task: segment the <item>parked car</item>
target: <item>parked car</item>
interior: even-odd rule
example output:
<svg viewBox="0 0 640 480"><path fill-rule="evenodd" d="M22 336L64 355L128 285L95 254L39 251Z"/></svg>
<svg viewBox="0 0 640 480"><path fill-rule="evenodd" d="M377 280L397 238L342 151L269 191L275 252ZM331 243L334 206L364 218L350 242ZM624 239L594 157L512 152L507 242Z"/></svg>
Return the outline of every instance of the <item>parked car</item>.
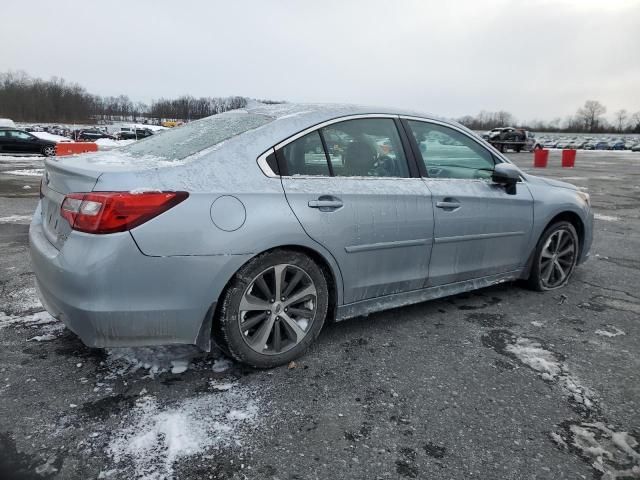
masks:
<svg viewBox="0 0 640 480"><path fill-rule="evenodd" d="M146 129L124 130L120 131L115 134L115 138L120 140L131 139L136 140L145 138L153 135L153 131L145 128Z"/></svg>
<svg viewBox="0 0 640 480"><path fill-rule="evenodd" d="M532 151L536 149L542 148L542 146L535 138L533 133L520 128L509 127L497 128L485 133L482 137L501 152L505 152L512 149L518 153L523 150Z"/></svg>
<svg viewBox="0 0 640 480"><path fill-rule="evenodd" d="M0 118L0 127L9 128L16 128L16 126L13 120L5 118Z"/></svg>
<svg viewBox="0 0 640 480"><path fill-rule="evenodd" d="M615 140L609 143L609 149L612 150L624 150L625 148L625 142L621 140Z"/></svg>
<svg viewBox="0 0 640 480"><path fill-rule="evenodd" d="M639 143L635 145L631 148L631 151L637 152L640 151L640 143Z"/></svg>
<svg viewBox="0 0 640 480"><path fill-rule="evenodd" d="M114 136L100 130L94 129L85 129L74 132L73 137L76 141L94 141L102 138L115 139Z"/></svg>
<svg viewBox="0 0 640 480"><path fill-rule="evenodd" d="M556 139L550 139L543 143L543 148L556 148L557 145L559 141Z"/></svg>
<svg viewBox="0 0 640 480"><path fill-rule="evenodd" d="M39 293L45 308L92 347L193 344L209 350L212 339L234 359L262 369L286 363L303 354L329 319L341 320L522 278L535 290L550 291L565 286L576 266L587 259L592 241L593 219L589 195L570 184L523 173L498 151L455 122L393 110L357 107L290 104L249 108L215 115L112 151L46 160L41 199L30 226L30 250ZM321 138L340 138L337 147ZM427 156L417 145L427 140Z"/></svg>
<svg viewBox="0 0 640 480"><path fill-rule="evenodd" d="M5 154L39 154L47 156L55 156L56 152L56 143L52 141L41 139L23 130L12 128L3 128L0 128L0 153Z"/></svg>
<svg viewBox="0 0 640 480"><path fill-rule="evenodd" d="M574 149L583 149L585 145L587 142L587 140L578 138L572 141L568 144L567 148Z"/></svg>
<svg viewBox="0 0 640 480"><path fill-rule="evenodd" d="M609 148L609 142L605 140L601 140L594 143L594 150L608 150Z"/></svg>
<svg viewBox="0 0 640 480"><path fill-rule="evenodd" d="M573 140L563 139L559 141L556 144L555 148L561 149L565 149L570 148L569 146Z"/></svg>

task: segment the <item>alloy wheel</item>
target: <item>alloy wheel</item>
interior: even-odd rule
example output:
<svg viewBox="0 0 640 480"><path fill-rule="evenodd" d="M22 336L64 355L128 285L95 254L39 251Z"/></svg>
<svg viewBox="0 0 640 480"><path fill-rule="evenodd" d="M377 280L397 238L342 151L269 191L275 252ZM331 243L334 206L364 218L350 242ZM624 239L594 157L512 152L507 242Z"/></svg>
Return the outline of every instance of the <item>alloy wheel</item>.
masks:
<svg viewBox="0 0 640 480"><path fill-rule="evenodd" d="M545 243L540 255L540 280L545 288L550 289L558 287L565 283L574 268L576 257L576 245L574 237L568 230L560 229L551 234Z"/></svg>
<svg viewBox="0 0 640 480"><path fill-rule="evenodd" d="M54 156L56 152L55 147L51 146L48 146L43 149L44 156Z"/></svg>
<svg viewBox="0 0 640 480"><path fill-rule="evenodd" d="M253 350L263 355L273 355L285 352L301 342L311 329L316 314L317 302L317 292L316 287L310 276L299 266L288 264L277 264L263 271L253 279L245 291L240 302L238 316L238 325L245 343Z"/></svg>

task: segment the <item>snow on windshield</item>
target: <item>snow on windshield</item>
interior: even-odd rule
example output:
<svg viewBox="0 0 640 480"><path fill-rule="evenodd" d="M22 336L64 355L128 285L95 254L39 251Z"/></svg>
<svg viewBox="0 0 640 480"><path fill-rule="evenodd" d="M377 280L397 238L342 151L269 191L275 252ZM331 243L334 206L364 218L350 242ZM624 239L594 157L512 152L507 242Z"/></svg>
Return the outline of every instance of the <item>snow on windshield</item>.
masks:
<svg viewBox="0 0 640 480"><path fill-rule="evenodd" d="M275 119L267 115L250 113L243 111L230 111L195 121L183 126L174 128L154 135L148 138L122 148L119 152L136 157L159 157L164 160L174 162L182 160L196 153L220 143L230 138L245 132L260 127Z"/></svg>

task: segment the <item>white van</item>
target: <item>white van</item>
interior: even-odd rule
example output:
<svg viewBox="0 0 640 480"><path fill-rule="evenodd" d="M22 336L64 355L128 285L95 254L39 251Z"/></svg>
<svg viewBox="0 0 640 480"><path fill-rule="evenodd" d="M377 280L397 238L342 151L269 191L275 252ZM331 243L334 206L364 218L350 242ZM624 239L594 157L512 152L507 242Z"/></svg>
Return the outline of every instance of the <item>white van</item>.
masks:
<svg viewBox="0 0 640 480"><path fill-rule="evenodd" d="M10 119L0 118L0 129L1 127L10 128L16 128L16 126L14 122Z"/></svg>

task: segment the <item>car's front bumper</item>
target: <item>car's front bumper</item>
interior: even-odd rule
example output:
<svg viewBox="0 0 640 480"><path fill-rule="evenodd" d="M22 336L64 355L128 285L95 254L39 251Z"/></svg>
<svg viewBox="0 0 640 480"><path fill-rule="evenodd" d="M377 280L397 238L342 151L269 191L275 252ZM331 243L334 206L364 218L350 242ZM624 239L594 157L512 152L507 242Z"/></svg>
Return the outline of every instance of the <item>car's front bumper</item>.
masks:
<svg viewBox="0 0 640 480"><path fill-rule="evenodd" d="M40 298L47 311L65 323L88 346L99 347L143 346L169 344L197 344L205 347L209 339L202 339L201 328L222 290L233 274L250 256L234 255L154 257L143 255L128 232L106 235L92 235L73 231L59 251L44 236L38 208L29 231L31 256Z"/></svg>

